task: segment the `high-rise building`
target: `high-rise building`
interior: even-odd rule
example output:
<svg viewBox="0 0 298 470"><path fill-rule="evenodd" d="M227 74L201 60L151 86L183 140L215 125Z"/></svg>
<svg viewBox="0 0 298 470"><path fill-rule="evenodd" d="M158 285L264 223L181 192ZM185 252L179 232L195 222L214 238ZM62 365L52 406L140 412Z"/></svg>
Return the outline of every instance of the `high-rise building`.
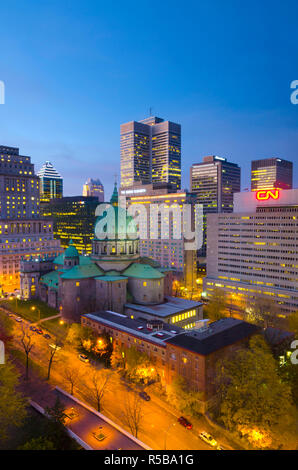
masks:
<svg viewBox="0 0 298 470"><path fill-rule="evenodd" d="M256 192L246 192L234 194L234 212L229 214L210 214L207 218L207 276L204 281L204 289L208 296L216 287L221 288L234 299L236 305L238 300L247 305L259 296L275 300L281 314L285 315L298 310L298 189L286 190L273 190L263 190L260 195Z"/></svg>
<svg viewBox="0 0 298 470"><path fill-rule="evenodd" d="M96 179L89 178L83 186L83 196L86 196L97 197L99 202L104 202L104 187L100 180Z"/></svg>
<svg viewBox="0 0 298 470"><path fill-rule="evenodd" d="M133 187L135 183L147 184L148 183L168 183L177 189L181 189L181 125L155 117L150 117L139 122L133 121L121 125L121 188L128 188Z"/></svg>
<svg viewBox="0 0 298 470"><path fill-rule="evenodd" d="M51 220L46 221L39 216L39 179L34 172L34 167L29 156L19 156L19 148L0 146L0 285L4 292L11 292L20 286L20 258L28 259L34 257L55 256L61 252L60 243L53 239L53 225Z"/></svg>
<svg viewBox="0 0 298 470"><path fill-rule="evenodd" d="M53 227L54 237L60 240L61 245L65 250L68 246L71 239L74 246L81 254L90 254L92 250L92 240L94 236L95 212L99 202L97 197L73 196L75 197L65 197L52 200L42 205L41 210L43 216L53 220Z"/></svg>
<svg viewBox="0 0 298 470"><path fill-rule="evenodd" d="M161 266L165 268L170 268L180 274L187 288L192 289L196 281L196 250L190 249L185 249L186 243L184 237L176 238L175 233L175 225L177 222L171 213L158 214L158 231L157 236L152 237L154 219L152 215L151 208L153 205L164 206L168 208L176 206L180 208L185 204L190 204L192 207L192 223L194 231L195 205L196 195L183 191L174 191L171 185L161 183L161 184L134 185L134 188L120 190L120 195L126 197L127 206L138 204L142 204L146 209L147 213L146 228L146 237L140 239L139 244L139 248L141 256L150 258L154 260ZM169 227L169 231L165 239L162 235L161 228L164 221ZM183 229L185 221L183 219L183 212L181 209L181 233L184 234Z"/></svg>
<svg viewBox="0 0 298 470"><path fill-rule="evenodd" d="M266 158L268 159L255 160L251 162L251 190L254 191L264 189L270 189L274 188L279 189L292 189L292 181L293 163L279 158Z"/></svg>
<svg viewBox="0 0 298 470"><path fill-rule="evenodd" d="M52 199L57 198L63 198L63 180L61 176L58 172L54 167L50 161L46 161L36 175L40 178L40 202L47 202Z"/></svg>
<svg viewBox="0 0 298 470"><path fill-rule="evenodd" d="M215 156L205 156L202 163L193 164L190 170L190 184L191 192L197 194L197 203L203 204L204 224L203 246L199 252L199 256L206 257L206 215L210 213L233 212L233 194L240 191L241 177L241 169L237 164L228 162L226 158Z"/></svg>

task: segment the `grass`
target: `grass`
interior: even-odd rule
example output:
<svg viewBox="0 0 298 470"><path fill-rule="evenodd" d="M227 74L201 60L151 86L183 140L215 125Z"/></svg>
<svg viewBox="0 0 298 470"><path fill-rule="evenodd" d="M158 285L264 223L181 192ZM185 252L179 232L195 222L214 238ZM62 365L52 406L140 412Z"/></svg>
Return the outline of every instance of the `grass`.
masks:
<svg viewBox="0 0 298 470"><path fill-rule="evenodd" d="M12 300L1 300L0 305L1 306L17 314L25 319L34 323L39 320L39 311L41 319L56 315L60 312L50 307L42 301L38 300L26 300L28 301L14 299ZM32 309L33 306L36 309Z"/></svg>
<svg viewBox="0 0 298 470"><path fill-rule="evenodd" d="M41 323L41 328L46 329L50 334L54 336L61 341L64 341L66 337L68 332L69 326L67 323L60 324L61 318L57 318L51 320L45 321Z"/></svg>

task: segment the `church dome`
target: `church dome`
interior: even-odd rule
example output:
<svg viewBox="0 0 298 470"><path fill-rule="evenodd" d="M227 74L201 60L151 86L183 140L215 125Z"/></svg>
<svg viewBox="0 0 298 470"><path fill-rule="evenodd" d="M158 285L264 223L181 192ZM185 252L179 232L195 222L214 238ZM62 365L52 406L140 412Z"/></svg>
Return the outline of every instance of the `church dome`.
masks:
<svg viewBox="0 0 298 470"><path fill-rule="evenodd" d="M71 239L68 248L66 249L64 254L66 258L72 258L79 257L79 254L76 248L73 244L73 242Z"/></svg>

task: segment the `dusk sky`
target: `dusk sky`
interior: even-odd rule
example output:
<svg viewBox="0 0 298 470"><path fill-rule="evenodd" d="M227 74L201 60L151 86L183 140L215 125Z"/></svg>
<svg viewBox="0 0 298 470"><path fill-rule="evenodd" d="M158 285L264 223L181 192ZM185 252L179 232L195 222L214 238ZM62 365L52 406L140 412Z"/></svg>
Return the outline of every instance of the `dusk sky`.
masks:
<svg viewBox="0 0 298 470"><path fill-rule="evenodd" d="M141 2L137 1L19 1L9 0L0 6L1 29L0 80L5 82L5 104L0 106L0 144L20 147L20 153L31 156L37 171L45 160L50 160L64 178L64 195L81 195L83 182L89 177L99 177L105 186L107 199L111 192L115 173L120 174L120 124L132 120L139 120L148 116L150 106L153 114L182 124L182 160L183 188L189 187L189 169L192 163L201 162L203 155L220 155L242 167L242 189L249 186L251 160L274 156L294 161L294 186L298 187L298 106L290 103L290 83L298 77L297 0L243 2L239 0Z"/></svg>

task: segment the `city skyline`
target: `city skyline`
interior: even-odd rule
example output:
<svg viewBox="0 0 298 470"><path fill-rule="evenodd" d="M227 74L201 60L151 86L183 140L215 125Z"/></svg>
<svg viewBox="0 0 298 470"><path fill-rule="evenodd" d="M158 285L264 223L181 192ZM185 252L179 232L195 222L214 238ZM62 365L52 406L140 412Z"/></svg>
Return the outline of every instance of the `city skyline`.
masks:
<svg viewBox="0 0 298 470"><path fill-rule="evenodd" d="M249 161L263 158L277 157L295 162L297 158L297 107L290 102L291 83L297 76L293 57L297 57L297 44L294 37L296 5L271 5L270 18L266 13L266 6L253 1L248 12L234 2L226 6L217 0L211 5L190 3L190 9L181 13L178 3L161 5L160 16L146 10L147 23L134 21L135 3L125 7L120 5L116 13L110 5L101 11L100 6L72 2L72 9L53 1L50 5L25 5L16 0L20 15L15 16L9 4L2 7L2 20L10 26L11 34L3 37L2 60L5 64L0 78L5 84L5 104L0 106L1 140L4 145L17 145L30 155L38 169L46 159L53 162L63 176L69 175L64 191L66 196L80 194L82 184L90 176L86 164L87 159L94 173L101 178L106 187L107 195L111 194L115 171L120 176L120 154L119 127L121 123L148 117L150 106L153 114L182 124L182 167L186 168L182 182L182 189L188 186L188 168L206 155L220 155L241 166L243 175L242 188L249 187ZM182 34L175 34L172 24L178 24ZM298 186L298 168L294 173L294 187ZM45 32L48 36L47 44L40 40ZM189 27L195 17L198 28ZM31 32L29 37L23 24L27 24ZM156 66L149 74L148 63ZM162 51L158 46L161 42L166 46ZM156 33L156 44L150 39ZM37 20L40 16L45 20L41 23ZM169 22L162 21L166 14ZM231 20L236 14L238 22ZM264 28L267 34L263 41ZM159 70L158 77L153 70Z"/></svg>

